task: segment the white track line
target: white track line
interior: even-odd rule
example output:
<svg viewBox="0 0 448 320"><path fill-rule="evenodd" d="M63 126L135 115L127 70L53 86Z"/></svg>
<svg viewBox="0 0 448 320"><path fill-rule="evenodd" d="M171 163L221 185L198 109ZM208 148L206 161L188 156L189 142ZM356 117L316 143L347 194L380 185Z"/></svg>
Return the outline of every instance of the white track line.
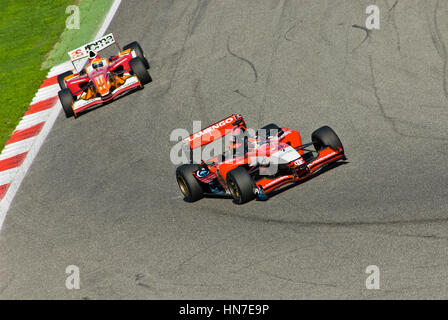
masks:
<svg viewBox="0 0 448 320"><path fill-rule="evenodd" d="M68 61L56 66L49 71L47 78L51 78L52 77L60 74L66 71L74 69L70 61Z"/></svg>
<svg viewBox="0 0 448 320"><path fill-rule="evenodd" d="M21 166L10 170L5 170L1 176L3 181L9 181L10 176L14 174L10 185L2 200L0 200L0 231L2 227L8 210L14 197L19 189L20 185L24 178L39 150L55 122L62 107L58 100L53 107L47 110L36 113L41 115L32 118L33 114L25 116L21 122L27 123L28 127L30 123L34 123L38 119L43 119L44 115L43 112L47 112L46 114L47 118L45 123L39 134L35 137L33 137L33 141L26 157ZM122 0L115 0L95 38L101 38L109 26ZM31 104L34 104L45 99L53 96L57 96L57 92L59 89L58 84L39 89ZM54 67L48 73L47 78L49 78L69 70L74 69L69 61L62 64ZM53 95L48 94L53 93Z"/></svg>
<svg viewBox="0 0 448 320"><path fill-rule="evenodd" d="M102 25L99 30L94 39L97 39L103 36L105 33L117 11L119 6L121 2L121 0L115 0L110 9Z"/></svg>

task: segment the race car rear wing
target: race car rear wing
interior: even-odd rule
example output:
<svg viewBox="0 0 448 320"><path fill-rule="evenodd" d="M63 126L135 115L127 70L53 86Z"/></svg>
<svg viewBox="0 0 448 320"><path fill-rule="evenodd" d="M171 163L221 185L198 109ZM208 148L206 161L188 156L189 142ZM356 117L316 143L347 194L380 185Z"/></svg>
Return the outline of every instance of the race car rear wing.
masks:
<svg viewBox="0 0 448 320"><path fill-rule="evenodd" d="M245 127L245 123L243 117L239 114L234 114L200 131L195 133L184 139L184 141L188 144L190 149L194 149L208 144L222 137L233 129L239 127Z"/></svg>
<svg viewBox="0 0 448 320"><path fill-rule="evenodd" d="M190 154L190 159L193 159L193 150L200 147L204 146L217 140L229 133L236 128L246 128L246 125L242 115L238 114L234 114L222 120L217 122L206 128L191 135L183 140L185 146L184 150Z"/></svg>
<svg viewBox="0 0 448 320"><path fill-rule="evenodd" d="M89 58L89 54L92 50L95 54L96 53L116 43L113 33L110 33L100 38L71 51L68 54L73 65L78 73L82 69Z"/></svg>

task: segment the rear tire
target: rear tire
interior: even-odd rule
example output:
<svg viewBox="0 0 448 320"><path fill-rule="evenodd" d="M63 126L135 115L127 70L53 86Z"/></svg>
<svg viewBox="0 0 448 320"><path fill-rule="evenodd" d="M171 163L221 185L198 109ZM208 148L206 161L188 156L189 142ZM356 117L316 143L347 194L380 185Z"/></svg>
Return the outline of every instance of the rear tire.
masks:
<svg viewBox="0 0 448 320"><path fill-rule="evenodd" d="M144 55L143 49L141 47L137 41L133 41L135 42L132 42L123 47L123 51L130 49L135 51L137 57L140 57L143 61L145 65L145 68L148 69L150 68L149 62L148 61Z"/></svg>
<svg viewBox="0 0 448 320"><path fill-rule="evenodd" d="M67 71L57 76L57 80L59 85L61 89L62 90L67 88L65 84L64 78L68 76L73 74L73 72L71 71Z"/></svg>
<svg viewBox="0 0 448 320"><path fill-rule="evenodd" d="M189 202L194 202L203 198L204 196L204 192L202 187L200 183L192 174L199 169L199 165L195 164L183 164L176 169L176 178L180 189L185 198Z"/></svg>
<svg viewBox="0 0 448 320"><path fill-rule="evenodd" d="M255 198L254 189L254 183L252 178L244 167L237 167L227 173L227 185L232 196L234 200L237 204L242 204L250 201Z"/></svg>
<svg viewBox="0 0 448 320"><path fill-rule="evenodd" d="M64 89L58 92L58 95L63 108L65 114L67 118L72 117L70 116L75 116L72 106L74 101L71 91L67 88Z"/></svg>
<svg viewBox="0 0 448 320"><path fill-rule="evenodd" d="M129 64L134 75L136 75L140 82L142 86L151 82L152 80L149 73L145 67L144 63L142 59L138 57L137 57L130 60Z"/></svg>
<svg viewBox="0 0 448 320"><path fill-rule="evenodd" d="M324 126L312 132L312 141L316 150L318 152L327 147L331 147L333 149L337 151L340 149L344 151L342 143L337 135L334 130L328 126Z"/></svg>

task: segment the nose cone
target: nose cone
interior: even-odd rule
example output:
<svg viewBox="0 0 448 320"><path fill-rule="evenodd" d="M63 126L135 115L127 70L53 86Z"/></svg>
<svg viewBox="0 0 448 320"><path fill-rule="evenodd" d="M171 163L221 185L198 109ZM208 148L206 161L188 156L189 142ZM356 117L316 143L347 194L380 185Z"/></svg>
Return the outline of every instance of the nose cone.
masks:
<svg viewBox="0 0 448 320"><path fill-rule="evenodd" d="M110 83L105 73L103 72L99 72L93 77L93 81L98 93L102 96L108 95L110 90Z"/></svg>

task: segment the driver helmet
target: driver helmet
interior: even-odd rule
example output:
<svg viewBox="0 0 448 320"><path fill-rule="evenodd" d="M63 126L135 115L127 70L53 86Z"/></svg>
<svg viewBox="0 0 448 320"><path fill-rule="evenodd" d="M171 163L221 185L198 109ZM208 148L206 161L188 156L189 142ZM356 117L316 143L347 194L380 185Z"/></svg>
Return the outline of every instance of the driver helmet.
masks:
<svg viewBox="0 0 448 320"><path fill-rule="evenodd" d="M92 67L95 69L100 68L104 66L104 60L98 57L94 59L93 59L91 63Z"/></svg>

